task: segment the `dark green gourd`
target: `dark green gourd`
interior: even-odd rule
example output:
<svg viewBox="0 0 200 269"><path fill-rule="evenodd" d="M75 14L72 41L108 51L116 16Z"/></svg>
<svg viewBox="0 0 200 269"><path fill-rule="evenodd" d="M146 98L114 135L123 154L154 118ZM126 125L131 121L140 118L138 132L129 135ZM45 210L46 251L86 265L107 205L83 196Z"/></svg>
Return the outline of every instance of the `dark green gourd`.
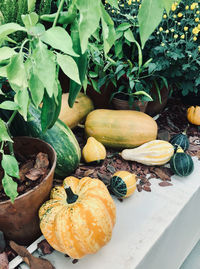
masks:
<svg viewBox="0 0 200 269"><path fill-rule="evenodd" d="M177 149L179 145L185 152L189 147L189 141L187 135L186 136L185 132L181 133L175 135L171 138L170 142L175 148L176 149Z"/></svg>

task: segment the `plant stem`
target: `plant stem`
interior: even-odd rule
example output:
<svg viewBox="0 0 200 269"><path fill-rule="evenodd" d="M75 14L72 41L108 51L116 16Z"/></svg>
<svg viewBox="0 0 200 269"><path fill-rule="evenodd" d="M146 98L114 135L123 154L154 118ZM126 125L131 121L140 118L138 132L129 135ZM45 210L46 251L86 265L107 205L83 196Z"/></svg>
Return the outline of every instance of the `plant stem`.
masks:
<svg viewBox="0 0 200 269"><path fill-rule="evenodd" d="M64 0L61 0L60 4L59 4L55 19L54 20L52 27L55 27L57 23L60 13L64 3Z"/></svg>
<svg viewBox="0 0 200 269"><path fill-rule="evenodd" d="M17 111L14 111L8 121L6 125L7 129L9 135L11 136L9 128L12 121L16 115L17 113ZM9 150L11 155L14 156L14 154L13 143L9 141L8 140L8 144Z"/></svg>

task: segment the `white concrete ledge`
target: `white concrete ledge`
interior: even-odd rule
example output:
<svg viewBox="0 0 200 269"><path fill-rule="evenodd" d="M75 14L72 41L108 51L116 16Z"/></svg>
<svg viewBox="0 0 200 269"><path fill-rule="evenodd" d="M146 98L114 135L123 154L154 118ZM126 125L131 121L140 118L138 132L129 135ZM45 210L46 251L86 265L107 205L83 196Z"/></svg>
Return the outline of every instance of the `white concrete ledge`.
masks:
<svg viewBox="0 0 200 269"><path fill-rule="evenodd" d="M172 177L173 186L162 187L157 184L161 181L155 179L151 179L152 187L151 185L152 192L147 192L143 191L140 193L136 191L131 197L126 199L122 203L116 200L117 208L117 220L111 241L96 254L86 256L77 263L73 265L71 259L64 257L64 255L55 251L51 254L44 257L50 260L56 269L61 269L66 268L70 269L74 268L79 269L144 269L179 269L183 262L200 238L200 212L199 208L200 200L200 163L197 158L193 158L195 166L193 173L190 176L183 178L176 176ZM24 264L20 268L27 268Z"/></svg>

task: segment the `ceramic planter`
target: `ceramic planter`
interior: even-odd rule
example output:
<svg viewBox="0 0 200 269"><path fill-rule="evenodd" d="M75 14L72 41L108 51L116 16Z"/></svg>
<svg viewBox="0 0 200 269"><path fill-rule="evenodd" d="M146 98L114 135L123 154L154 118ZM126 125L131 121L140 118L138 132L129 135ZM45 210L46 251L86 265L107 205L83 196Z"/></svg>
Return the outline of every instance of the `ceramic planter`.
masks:
<svg viewBox="0 0 200 269"><path fill-rule="evenodd" d="M16 198L13 205L10 200L0 202L0 228L4 233L5 237L10 240L11 239L20 244L26 245L31 243L41 234L39 226L38 210L41 205L49 198L49 194L52 187L54 172L56 164L56 154L54 150L50 145L43 141L39 139L28 137L15 137L14 140L14 151L17 152L23 156L28 156L42 152L47 154L50 162L50 171L40 184L36 186L31 190L21 195Z"/></svg>
<svg viewBox="0 0 200 269"><path fill-rule="evenodd" d="M148 102L146 101L138 101L140 100L134 101L134 102L132 106L130 107L128 103L128 100L124 100L120 99L114 97L112 100L113 107L118 110L135 110L143 112L147 111L146 110L146 109Z"/></svg>

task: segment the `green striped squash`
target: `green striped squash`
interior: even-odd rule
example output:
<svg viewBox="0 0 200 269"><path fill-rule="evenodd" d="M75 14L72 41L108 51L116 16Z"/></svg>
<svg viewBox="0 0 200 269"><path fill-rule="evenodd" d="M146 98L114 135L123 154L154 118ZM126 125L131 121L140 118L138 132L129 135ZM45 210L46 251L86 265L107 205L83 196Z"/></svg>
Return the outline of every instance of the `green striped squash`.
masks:
<svg viewBox="0 0 200 269"><path fill-rule="evenodd" d="M180 133L175 135L171 138L170 142L175 148L176 149L177 149L179 145L185 152L189 147L189 141L187 135L183 132L184 133Z"/></svg>
<svg viewBox="0 0 200 269"><path fill-rule="evenodd" d="M136 148L132 149L126 149L121 152L121 155L123 159L132 161L136 161L136 162L148 165L162 165L166 163L170 160L174 153L174 149L173 145L166 141L162 140L155 140L148 142Z"/></svg>
<svg viewBox="0 0 200 269"><path fill-rule="evenodd" d="M170 161L170 167L173 172L178 175L182 177L185 176L187 176L191 174L194 168L194 164L192 159L190 155L186 154L181 147L178 147L178 149L176 153L173 156Z"/></svg>

